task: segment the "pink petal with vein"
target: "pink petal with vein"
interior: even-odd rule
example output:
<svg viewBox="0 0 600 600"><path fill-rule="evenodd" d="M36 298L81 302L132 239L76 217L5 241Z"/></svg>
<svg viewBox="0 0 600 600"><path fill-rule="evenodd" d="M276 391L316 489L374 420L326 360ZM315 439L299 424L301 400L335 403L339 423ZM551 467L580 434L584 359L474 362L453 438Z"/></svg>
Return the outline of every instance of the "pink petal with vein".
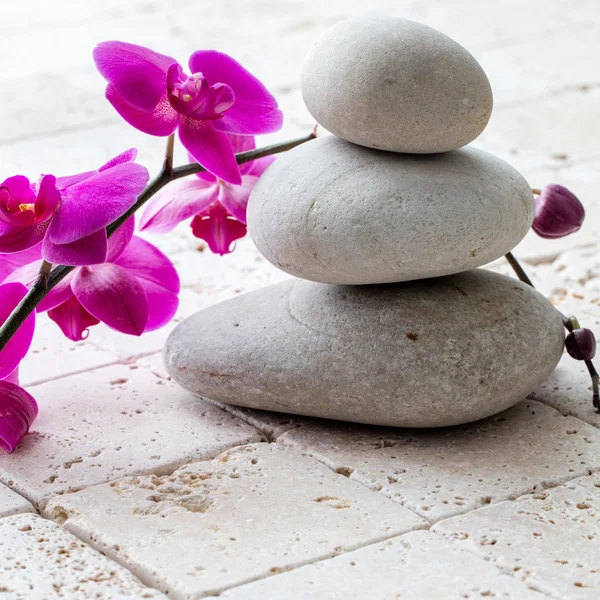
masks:
<svg viewBox="0 0 600 600"><path fill-rule="evenodd" d="M42 246L42 253L44 258L51 263L75 266L86 266L98 264L105 262L107 254L107 244L106 229L101 230L68 244L55 244L49 240L49 236L45 236Z"/></svg>
<svg viewBox="0 0 600 600"><path fill-rule="evenodd" d="M71 283L76 271L70 273L49 292L36 308L36 312L40 313L48 311L69 300L73 295L71 287Z"/></svg>
<svg viewBox="0 0 600 600"><path fill-rule="evenodd" d="M261 82L230 56L214 50L206 50L193 53L189 61L189 66L192 73L201 72L211 86L221 81L231 87L235 95L235 104L224 113L223 118L215 121L215 128L226 133L250 135L271 133L279 130L283 122L283 117L275 99Z"/></svg>
<svg viewBox="0 0 600 600"><path fill-rule="evenodd" d="M146 230L159 233L165 233L171 231L179 223L192 217L208 208L217 199L218 187L214 181L209 182L196 178L186 178L170 183L156 194L148 204L140 221L140 230Z"/></svg>
<svg viewBox="0 0 600 600"><path fill-rule="evenodd" d="M20 252L4 255L0 255L0 283L1 283L14 272L26 265L41 260L41 245L38 245ZM26 283L24 280L22 283Z"/></svg>
<svg viewBox="0 0 600 600"><path fill-rule="evenodd" d="M134 163L123 163L95 175L62 191L61 205L49 227L48 238L55 244L67 244L81 239L104 228L120 216L134 204L138 196L146 186L149 176L147 169L141 165Z"/></svg>
<svg viewBox="0 0 600 600"><path fill-rule="evenodd" d="M56 178L52 175L45 175L42 178L38 187L37 197L35 203L35 212L36 220L40 222L45 221L53 215L57 209L61 201L61 196L59 192L56 188Z"/></svg>
<svg viewBox="0 0 600 600"><path fill-rule="evenodd" d="M93 58L100 73L116 90L121 98L136 109L148 112L155 108L166 90L166 75L169 65L177 62L173 59L137 45L115 41L108 41L100 44L94 49Z"/></svg>
<svg viewBox="0 0 600 600"><path fill-rule="evenodd" d="M73 280L71 286L75 296L89 313L110 327L123 333L139 336L144 332L148 321L148 304L145 291L134 275L130 274L124 267L108 263L100 266L79 268Z"/></svg>
<svg viewBox="0 0 600 600"><path fill-rule="evenodd" d="M227 184L221 184L219 191L219 201L228 212L239 221L246 224L246 213L248 200L253 189L259 178L251 175L243 175L241 186L235 186Z"/></svg>
<svg viewBox="0 0 600 600"><path fill-rule="evenodd" d="M200 121L185 117L181 121L179 128L179 136L182 143L198 163L216 176L229 183L236 184L241 184L241 177L231 144L226 134L216 130L213 125L213 121Z"/></svg>
<svg viewBox="0 0 600 600"><path fill-rule="evenodd" d="M72 341L76 342L81 341L87 338L89 334L89 327L97 325L100 321L87 312L75 296L71 295L69 299L63 303L48 311L48 315L60 328L65 336Z"/></svg>
<svg viewBox="0 0 600 600"><path fill-rule="evenodd" d="M165 94L159 101L153 110L148 112L137 109L129 104L119 96L115 89L109 85L106 89L105 96L122 118L131 125L141 131L150 135L158 136L162 137L167 136L174 132L179 122L180 116L170 105Z"/></svg>
<svg viewBox="0 0 600 600"><path fill-rule="evenodd" d="M131 241L135 230L135 217L131 216L121 227L120 226L108 240L108 251L106 261L109 262L114 262L122 253Z"/></svg>
<svg viewBox="0 0 600 600"><path fill-rule="evenodd" d="M37 223L27 227L13 227L0 222L0 253L10 253L19 252L30 248L40 243L45 235L49 225L49 221L41 223Z"/></svg>
<svg viewBox="0 0 600 600"><path fill-rule="evenodd" d="M7 381L0 381L0 448L9 453L14 451L23 437L25 436L38 413L38 406L34 398L22 388L14 383Z"/></svg>
<svg viewBox="0 0 600 600"><path fill-rule="evenodd" d="M97 169L92 171L90 171L69 176L65 176L56 178L56 185L57 189L61 190L81 182L98 173Z"/></svg>
<svg viewBox="0 0 600 600"><path fill-rule="evenodd" d="M110 160L105 164L98 169L99 172L105 171L123 163L134 162L138 155L138 151L135 147L127 150Z"/></svg>
<svg viewBox="0 0 600 600"><path fill-rule="evenodd" d="M139 280L145 291L148 303L149 316L147 326L146 324L145 332L153 331L162 327L168 324L176 313L179 303L178 294L167 290L163 287L146 280L141 279Z"/></svg>
<svg viewBox="0 0 600 600"><path fill-rule="evenodd" d="M134 237L129 245L123 253L115 262L139 279L151 282L173 293L179 293L180 289L180 281L176 270L168 257L157 248L148 242L138 237Z"/></svg>
<svg viewBox="0 0 600 600"><path fill-rule="evenodd" d="M0 380L9 376L17 367L28 351L33 337L35 326L35 314L31 313L26 319L4 348L0 352ZM0 324L4 323L15 308L25 296L27 292L26 286L17 282L11 282L0 285Z"/></svg>

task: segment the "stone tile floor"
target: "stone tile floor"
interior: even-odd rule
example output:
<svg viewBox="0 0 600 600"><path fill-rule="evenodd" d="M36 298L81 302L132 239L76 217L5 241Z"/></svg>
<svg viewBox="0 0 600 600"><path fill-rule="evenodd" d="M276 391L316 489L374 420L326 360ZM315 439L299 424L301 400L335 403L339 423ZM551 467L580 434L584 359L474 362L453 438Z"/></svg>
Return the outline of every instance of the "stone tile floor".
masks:
<svg viewBox="0 0 600 600"><path fill-rule="evenodd" d="M0 593L1 598L119 598L338 599L440 598L593 599L600 597L600 416L591 408L589 379L583 367L566 357L546 384L513 409L475 424L435 431L412 431L358 426L222 406L192 397L169 381L160 361L160 349L172 326L138 340L98 327L79 345L61 339L54 324L41 317L32 353L22 367L22 378L39 400L41 412L31 434L14 455L0 457ZM302 57L320 31L342 18L367 12L360 0L222 0L54 1L4 2L0 12L0 105L4 119L0 137L1 175L79 172L95 167L130 145L140 147L140 159L153 171L160 165L164 140L146 137L123 124L102 97L103 84L89 58L95 42L122 38L183 58L199 47L215 47L231 53L259 75L277 95L287 118L284 130L264 142L302 135L314 127L298 92ZM475 144L508 160L537 188L551 181L567 185L584 200L589 215L580 234L549 243L530 234L516 250L536 284L563 312L576 314L600 334L600 81L598 77L600 14L596 0L462 1L371 0L368 11L412 18L437 27L466 46L479 59L493 84L496 106L490 124ZM227 258L213 256L183 228L156 242L174 259L184 286L176 323L202 307L287 278L264 261L247 239ZM490 266L507 274L511 271L500 261Z"/></svg>

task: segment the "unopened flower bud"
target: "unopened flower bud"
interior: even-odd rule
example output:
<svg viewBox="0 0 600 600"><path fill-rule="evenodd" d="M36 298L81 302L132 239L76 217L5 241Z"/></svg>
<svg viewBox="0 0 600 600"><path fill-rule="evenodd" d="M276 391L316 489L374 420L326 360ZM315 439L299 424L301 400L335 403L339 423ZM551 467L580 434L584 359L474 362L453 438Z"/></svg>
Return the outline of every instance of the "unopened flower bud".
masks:
<svg viewBox="0 0 600 600"><path fill-rule="evenodd" d="M577 360L591 360L594 358L596 351L596 342L594 334L591 330L584 328L578 328L580 329L575 329L568 334L565 342L566 348L571 357Z"/></svg>
<svg viewBox="0 0 600 600"><path fill-rule="evenodd" d="M562 186L555 184L545 186L536 200L535 216L532 227L540 237L550 239L563 237L579 230L585 218L585 210L578 198L570 191Z"/></svg>

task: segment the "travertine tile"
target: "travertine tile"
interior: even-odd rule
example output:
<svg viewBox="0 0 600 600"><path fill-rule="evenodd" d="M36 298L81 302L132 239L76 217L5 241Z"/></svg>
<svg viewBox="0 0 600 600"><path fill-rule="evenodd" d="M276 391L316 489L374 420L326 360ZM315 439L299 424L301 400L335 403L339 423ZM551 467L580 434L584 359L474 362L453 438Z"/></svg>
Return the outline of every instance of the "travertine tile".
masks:
<svg viewBox="0 0 600 600"><path fill-rule="evenodd" d="M19 515L0 520L0 591L6 600L52 600L62 598L73 600L87 600L94 598L109 600L133 599L137 600L166 598L163 594L140 583L130 572L94 550L54 523L34 515Z"/></svg>
<svg viewBox="0 0 600 600"><path fill-rule="evenodd" d="M494 111L487 128L475 142L476 146L493 153L507 160L518 169L524 171L542 168L556 164L573 163L600 158L600 153L595 142L600 132L600 120L591 116L598 114L598 102L600 98L600 88L591 88L587 93L581 93L576 91L559 95L550 95L543 99L534 99L503 110Z"/></svg>
<svg viewBox="0 0 600 600"><path fill-rule="evenodd" d="M206 399L211 403L219 407L233 415L245 421L262 432L269 440L274 441L286 432L306 424L314 422L314 418L262 410L258 410L230 405L217 401Z"/></svg>
<svg viewBox="0 0 600 600"><path fill-rule="evenodd" d="M536 400L554 408L564 415L571 415L596 427L600 428L600 414L592 405L592 387L590 375L584 363L573 359L566 353L557 367L546 383L542 384L532 397ZM599 366L598 360L595 366Z"/></svg>
<svg viewBox="0 0 600 600"><path fill-rule="evenodd" d="M76 373L100 367L117 362L119 358L118 354L92 344L87 340L75 343L65 337L56 323L52 322L46 314L41 314L36 317L36 329L32 345L26 357L20 366L20 381L23 386L28 386ZM95 332L93 327L90 331L93 336ZM121 334L122 343L125 336Z"/></svg>
<svg viewBox="0 0 600 600"><path fill-rule="evenodd" d="M236 448L211 461L190 464L164 477L150 476L127 478L52 500L46 508L46 514L109 556L130 568L142 581L168 593L171 598L198 598L291 568L425 526L425 522L408 510L331 471L316 461L295 450L276 444L263 443Z"/></svg>
<svg viewBox="0 0 600 600"><path fill-rule="evenodd" d="M24 498L4 485L0 484L0 517L7 517L15 514L31 512L36 512L31 503Z"/></svg>
<svg viewBox="0 0 600 600"><path fill-rule="evenodd" d="M438 523L434 528L435 532L455 541L459 546L474 552L500 568L555 597L567 600L596 600L600 595L600 547L597 540L600 535L600 477L596 475L576 479L554 489L521 498L514 502L506 502Z"/></svg>
<svg viewBox="0 0 600 600"><path fill-rule="evenodd" d="M303 450L337 471L389 497L433 522L450 516L548 487L600 468L600 431L574 418L561 416L557 411L535 401L524 401L503 413L469 425L433 430L411 430L335 425L325 422L318 425L307 425L284 434L279 438L281 442Z"/></svg>
<svg viewBox="0 0 600 600"><path fill-rule="evenodd" d="M535 592L526 585L503 573L499 569L429 532L418 531L347 553L332 559L305 566L287 573L268 578L230 590L218 597L224 600L255 600L259 598L285 600L389 600L395 598L406 600L459 600L489 597L506 600L543 600L545 596Z"/></svg>
<svg viewBox="0 0 600 600"><path fill-rule="evenodd" d="M43 506L50 497L132 474L143 473L166 473L190 461L211 458L231 447L262 439L257 430L210 404L202 401L170 382L157 376L149 370L132 365L109 367L68 377L30 388L40 407L40 413L31 430L14 453L0 458L0 479L21 493L38 506Z"/></svg>

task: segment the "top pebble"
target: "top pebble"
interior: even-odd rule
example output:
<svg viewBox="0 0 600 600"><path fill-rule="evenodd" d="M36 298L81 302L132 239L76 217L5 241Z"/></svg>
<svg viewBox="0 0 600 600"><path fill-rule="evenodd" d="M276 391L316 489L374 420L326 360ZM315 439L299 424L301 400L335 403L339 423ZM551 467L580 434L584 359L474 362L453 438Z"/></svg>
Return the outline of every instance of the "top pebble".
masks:
<svg viewBox="0 0 600 600"><path fill-rule="evenodd" d="M432 28L416 22L399 18L362 18L342 21L325 31L312 46L304 65L302 76L302 91L305 104L316 121L332 133L348 141L367 147L395 152L421 154L436 153L459 149L474 140L485 129L491 114L493 103L491 87L484 71L470 53L452 39Z"/></svg>

